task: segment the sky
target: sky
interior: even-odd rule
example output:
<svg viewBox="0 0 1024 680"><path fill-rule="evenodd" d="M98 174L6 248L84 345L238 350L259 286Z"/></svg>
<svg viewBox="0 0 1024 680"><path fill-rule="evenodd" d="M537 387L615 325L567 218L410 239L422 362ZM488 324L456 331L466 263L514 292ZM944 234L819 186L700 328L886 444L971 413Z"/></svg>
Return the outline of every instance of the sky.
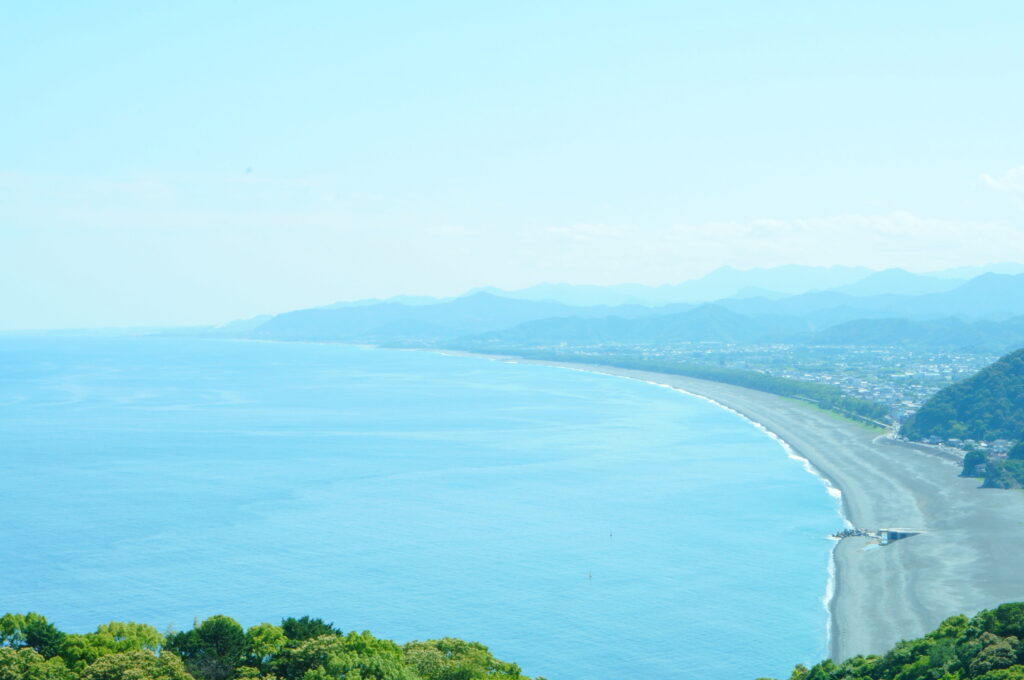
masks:
<svg viewBox="0 0 1024 680"><path fill-rule="evenodd" d="M1024 259L1024 4L1017 2L553 2L231 2L53 2L0 4L0 329L205 324L355 299L396 295L454 295L486 285L515 289L543 282L676 284L727 265L743 269L787 264L901 266L916 272Z"/></svg>

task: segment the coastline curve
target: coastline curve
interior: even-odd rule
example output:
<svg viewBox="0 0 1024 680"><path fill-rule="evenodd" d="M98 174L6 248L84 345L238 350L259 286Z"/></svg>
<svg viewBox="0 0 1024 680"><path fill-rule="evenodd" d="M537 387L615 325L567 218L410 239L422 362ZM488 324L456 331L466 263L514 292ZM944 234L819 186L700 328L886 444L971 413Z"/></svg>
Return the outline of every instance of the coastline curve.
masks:
<svg viewBox="0 0 1024 680"><path fill-rule="evenodd" d="M832 489L844 521L858 527L915 526L927 532L879 549L866 550L868 539L854 537L835 542L831 551L828 600L830 657L837 662L856 655L882 654L901 640L918 637L936 628L945 619L956 614L971 614L1007 602L1024 600L1024 589L1013 559L1007 559L1006 546L1024 546L1024 494L1010 490L979 490L976 480L959 477L959 465L949 457L882 436L802 403L747 388L684 376L590 364L537 360L505 355L489 355L445 350L449 354L518 363L542 365L635 379L687 393L736 413L772 437Z"/></svg>
<svg viewBox="0 0 1024 680"><path fill-rule="evenodd" d="M846 514L844 503L844 495L841 489L806 457L801 455L782 437L762 424L743 413L710 397L686 389L652 381L643 381L649 384L670 389L677 392L706 401L739 417L779 444L788 458L800 462L805 471L818 479L824 486L827 494L836 502L836 511L846 528L852 528L853 524ZM822 602L827 615L826 620L826 639L828 648L833 655L832 642L834 635L834 619L832 606L835 595L837 578L836 553L839 541L835 541L829 551L828 576Z"/></svg>

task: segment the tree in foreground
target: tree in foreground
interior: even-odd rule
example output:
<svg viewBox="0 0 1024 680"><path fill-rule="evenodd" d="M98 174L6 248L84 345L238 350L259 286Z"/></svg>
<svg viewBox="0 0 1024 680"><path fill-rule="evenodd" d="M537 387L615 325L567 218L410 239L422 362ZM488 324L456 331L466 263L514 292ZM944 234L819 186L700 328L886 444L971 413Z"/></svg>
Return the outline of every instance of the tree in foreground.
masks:
<svg viewBox="0 0 1024 680"><path fill-rule="evenodd" d="M971 619L961 615L949 618L934 631L918 639L901 642L883 656L857 656L838 664L828 659L810 668L799 664L789 676L789 680L1024 680L1024 603L1011 603L980 612Z"/></svg>
<svg viewBox="0 0 1024 680"><path fill-rule="evenodd" d="M87 667L79 676L81 680L193 680L193 676L188 673L180 658L171 652L163 652L158 656L149 651L135 651L123 653L116 653L103 656Z"/></svg>
<svg viewBox="0 0 1024 680"><path fill-rule="evenodd" d="M37 613L0 616L0 680L525 680L518 665L497 660L483 644L450 638L400 645L365 632L344 633L325 621L308 617L285 619L279 627L266 622L245 629L231 617L217 615L198 623L190 630L162 635L151 626L129 622L113 622L99 626L93 633L67 635Z"/></svg>

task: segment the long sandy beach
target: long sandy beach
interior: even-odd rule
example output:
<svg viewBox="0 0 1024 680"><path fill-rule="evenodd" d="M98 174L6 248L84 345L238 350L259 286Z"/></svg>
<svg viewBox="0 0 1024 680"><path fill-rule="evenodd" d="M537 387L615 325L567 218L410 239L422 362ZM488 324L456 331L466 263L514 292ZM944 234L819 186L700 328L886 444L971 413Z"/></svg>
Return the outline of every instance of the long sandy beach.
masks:
<svg viewBox="0 0 1024 680"><path fill-rule="evenodd" d="M944 618L961 613L970 614L1008 601L1024 601L1024 575L1018 561L1024 552L1024 491L979 489L979 480L959 477L959 464L935 451L900 443L872 431L793 400L737 386L680 376L592 365L508 359L512 361L545 364L616 375L666 385L717 401L758 423L789 444L797 455L805 458L842 493L843 512L854 526L861 529L900 528L923 529L924 533L880 547L867 538L844 538L835 549L836 582L832 602L831 656L838 661L858 654L882 654L899 640L917 637L935 628Z"/></svg>

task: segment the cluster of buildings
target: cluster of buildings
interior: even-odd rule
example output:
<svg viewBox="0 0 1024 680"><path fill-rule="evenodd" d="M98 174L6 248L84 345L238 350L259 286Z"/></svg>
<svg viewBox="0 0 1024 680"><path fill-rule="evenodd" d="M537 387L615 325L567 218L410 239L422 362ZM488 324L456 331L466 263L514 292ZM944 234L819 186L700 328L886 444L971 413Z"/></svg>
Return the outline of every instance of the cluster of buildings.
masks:
<svg viewBox="0 0 1024 680"><path fill-rule="evenodd" d="M641 355L648 358L757 371L774 376L839 386L847 395L876 402L888 406L893 422L900 423L943 387L971 376L1000 357L992 354L922 350L899 347L825 346L773 344L751 345L715 342L692 342L658 346L616 346L572 347L574 351L594 356L607 355Z"/></svg>
<svg viewBox="0 0 1024 680"><path fill-rule="evenodd" d="M654 347L642 345L615 345L559 347L596 358L603 356L642 356L648 359L757 371L773 376L839 386L845 394L885 405L889 410L889 419L897 426L914 413L933 395L944 387L969 377L997 360L999 356L994 354L922 350L899 347L825 346L772 344L752 345L715 342L689 342ZM1014 442L1003 439L980 441L969 439L930 437L922 443L942 446L962 457L969 451L981 451L989 459L1005 459Z"/></svg>
<svg viewBox="0 0 1024 680"><path fill-rule="evenodd" d="M802 352L793 352L794 367L768 371L773 374L796 379L837 385L848 395L886 405L894 422L900 423L913 413L940 389L971 376L997 359L997 355L921 351L902 348L870 348L844 347L815 348L805 348L812 356L816 350L834 355L835 362L818 370L800 365Z"/></svg>
<svg viewBox="0 0 1024 680"><path fill-rule="evenodd" d="M949 438L945 439L937 436L930 436L923 440L922 443L943 446L959 450L963 452L972 451L979 451L983 453L990 459L1005 459L1014 445L1013 441L1002 439L998 439L991 441L985 441L970 439Z"/></svg>
<svg viewBox="0 0 1024 680"><path fill-rule="evenodd" d="M631 350L647 356L674 359L681 363L698 364L755 371L778 377L839 386L847 394L887 405L894 422L901 422L943 387L972 376L998 358L997 354L921 350L901 347L877 347L798 345L748 345L707 342L695 342L659 347L635 347ZM628 348L618 346L613 353L624 353Z"/></svg>

